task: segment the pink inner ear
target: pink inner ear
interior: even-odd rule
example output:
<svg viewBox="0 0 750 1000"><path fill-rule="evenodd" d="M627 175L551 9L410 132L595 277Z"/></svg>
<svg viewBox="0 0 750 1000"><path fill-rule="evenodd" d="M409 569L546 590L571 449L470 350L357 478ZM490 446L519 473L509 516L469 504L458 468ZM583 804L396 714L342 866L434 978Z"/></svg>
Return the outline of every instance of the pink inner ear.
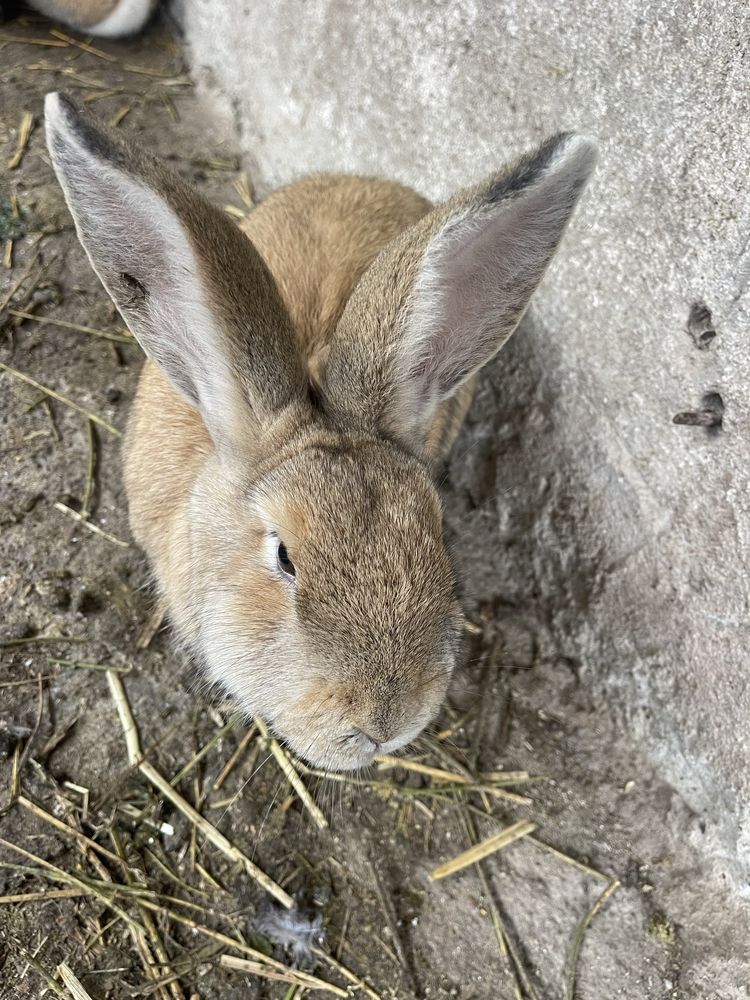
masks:
<svg viewBox="0 0 750 1000"><path fill-rule="evenodd" d="M450 395L459 383L494 354L511 333L520 313L519 292L525 283L524 272L523 230L520 222L507 212L501 216L489 219L478 228L471 226L470 231L442 249L436 262L438 294L437 324L425 346L427 350L427 375L437 382L441 399Z"/></svg>
<svg viewBox="0 0 750 1000"><path fill-rule="evenodd" d="M569 216L571 204L550 202L552 191L543 183L501 205L491 214L480 220L467 220L460 228L464 230L436 248L433 260L437 295L436 324L431 335L423 344L428 347L427 366L439 386L442 399L451 394L463 380L492 358L512 334L554 253Z"/></svg>
<svg viewBox="0 0 750 1000"><path fill-rule="evenodd" d="M594 149L587 141L572 136L563 142L543 174L534 177L527 186L499 203L478 199L443 228L426 250L413 294L401 351L405 375L401 388L400 408L403 416L427 422L438 402L450 396L459 385L490 360L505 343L518 324L557 247L594 162Z"/></svg>

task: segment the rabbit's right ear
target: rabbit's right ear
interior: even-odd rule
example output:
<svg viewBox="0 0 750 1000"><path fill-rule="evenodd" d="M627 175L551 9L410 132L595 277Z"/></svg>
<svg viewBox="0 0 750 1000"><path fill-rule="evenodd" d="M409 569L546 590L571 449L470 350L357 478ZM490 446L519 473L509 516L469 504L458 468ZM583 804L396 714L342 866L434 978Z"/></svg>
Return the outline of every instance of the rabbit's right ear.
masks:
<svg viewBox="0 0 750 1000"><path fill-rule="evenodd" d="M269 270L247 237L223 214L164 166L128 145L61 94L48 94L45 109L48 148L80 238L92 265L137 340L182 396L200 412L217 446L230 455L247 437L248 425L257 431L269 425L290 405L305 405L306 376L296 349L293 329Z"/></svg>
<svg viewBox="0 0 750 1000"><path fill-rule="evenodd" d="M563 134L551 138L530 155L476 187L463 192L436 209L386 246L358 284L344 310L323 378L329 408L349 412L367 425L379 427L417 453L422 450L436 409L500 350L517 326L557 248L597 157L593 142L579 135Z"/></svg>

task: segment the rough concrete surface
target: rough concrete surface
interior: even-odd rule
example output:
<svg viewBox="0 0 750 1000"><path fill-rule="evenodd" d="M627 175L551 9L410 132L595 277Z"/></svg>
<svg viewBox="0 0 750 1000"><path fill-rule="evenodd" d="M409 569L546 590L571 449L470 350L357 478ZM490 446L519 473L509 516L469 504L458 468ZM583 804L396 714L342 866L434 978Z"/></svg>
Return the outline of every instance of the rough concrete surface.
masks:
<svg viewBox="0 0 750 1000"><path fill-rule="evenodd" d="M415 750L426 763L478 773L526 770L539 780L511 787L532 802L438 793L421 774L379 771L359 787L310 782L332 828L318 831L255 742L219 790L213 784L247 728L217 735L232 707L203 699L163 629L144 650L136 643L151 610L142 555L78 526L55 502L79 509L87 489L87 432L82 415L3 372L0 385L0 836L69 871L102 875L74 844L8 796L18 747L23 792L110 849L116 829L153 889L196 903L196 921L255 942L265 900L254 884L200 837L129 765L103 674L49 661L74 658L121 668L149 761L170 777L212 739L216 742L178 787L227 836L322 918L327 948L390 1000L518 1000L510 968L524 970L526 998L557 1000L566 994L576 930L607 882L570 862L571 857L622 883L587 928L577 966L575 1000L748 1000L750 924L742 865L742 786L747 784L747 697L743 669L742 475L749 464L741 337L748 310L740 290L748 211L740 151L748 119L729 103L741 70L742 10L728 7L711 35L707 4L656 27L658 7L643 15L577 4L574 31L559 9L293 4L188 3L183 16L197 69L231 99L251 177L261 189L315 167L358 169L402 177L436 197L556 128L580 126L600 137L603 163L559 258L517 339L485 375L444 479L447 527L462 566L466 607L483 632L468 642L466 663L436 728L450 735ZM187 176L216 203L243 210L226 123L186 85L181 54L160 25L127 43L98 43L115 61L71 47L0 41L0 244L13 240L11 267L0 269L0 300L19 310L116 334L120 324L77 242L46 156L39 121L43 93L61 83ZM45 986L27 955L50 974L65 959L95 1000L150 994L149 973L124 926L95 898L53 898L0 905L0 998L37 997ZM0 359L123 428L142 358L136 346L25 318L0 312ZM209 1000L282 1000L288 986L219 967L217 946L162 915L158 924L186 995ZM91 521L121 540L130 540L115 436L98 429ZM518 819L532 818L539 843L521 840L481 865L435 883L426 874L466 846L468 815L483 837ZM36 872L4 866L29 860L0 844L0 898L46 888ZM674 413L697 409L705 392L719 392L725 407L722 433L670 423ZM700 352L686 329L689 307L700 297L711 308L714 339ZM25 109L37 122L18 169L8 170ZM47 23L37 19L2 26L12 38L49 38ZM518 962L502 955L493 927L493 906L501 914ZM90 789L89 814L66 781ZM193 851L222 891L192 865ZM328 965L315 971L342 983Z"/></svg>
<svg viewBox="0 0 750 1000"><path fill-rule="evenodd" d="M472 596L501 602L508 617L542 634L541 655L564 657L584 682L617 708L624 734L646 744L651 756L705 821L713 847L723 854L739 886L746 884L750 861L750 691L747 650L750 439L748 320L750 217L747 153L750 143L750 17L745 3L690 2L641 4L587 0L574 4L477 2L282 0L274 5L184 0L179 5L194 65L233 103L244 151L269 187L311 170L345 170L394 176L436 199L479 177L550 132L576 128L598 138L602 159L589 193L516 343L492 369L504 405L480 399L474 412L480 423L457 446L457 453L474 446L496 467L495 488L480 516L457 523ZM722 429L673 424L676 413L701 411L707 393L719 393L724 408ZM716 335L700 348L686 329L691 305L706 303Z"/></svg>

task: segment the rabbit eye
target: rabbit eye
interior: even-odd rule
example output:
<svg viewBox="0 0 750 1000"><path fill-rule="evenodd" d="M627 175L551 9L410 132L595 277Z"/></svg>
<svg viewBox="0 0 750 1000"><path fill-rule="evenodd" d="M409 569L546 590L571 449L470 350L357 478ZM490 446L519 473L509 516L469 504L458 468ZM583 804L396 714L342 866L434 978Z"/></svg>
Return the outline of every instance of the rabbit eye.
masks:
<svg viewBox="0 0 750 1000"><path fill-rule="evenodd" d="M287 549L283 542L279 542L277 550L277 558L280 569L287 575L291 577L296 577L296 572L295 567L288 555Z"/></svg>

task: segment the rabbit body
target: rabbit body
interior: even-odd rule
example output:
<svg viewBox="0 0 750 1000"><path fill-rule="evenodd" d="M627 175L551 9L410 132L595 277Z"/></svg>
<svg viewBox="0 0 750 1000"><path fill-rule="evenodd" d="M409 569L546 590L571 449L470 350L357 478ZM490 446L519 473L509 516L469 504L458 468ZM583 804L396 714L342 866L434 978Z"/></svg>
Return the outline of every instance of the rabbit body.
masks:
<svg viewBox="0 0 750 1000"><path fill-rule="evenodd" d="M46 112L49 149L81 239L93 266L148 355L127 428L124 469L133 533L148 555L177 631L212 680L225 687L248 713L259 715L301 756L323 767L356 768L413 740L436 713L445 694L459 652L462 622L452 565L443 539L441 502L432 477L458 431L472 396L475 375L512 334L555 251L594 162L593 146L577 136L556 136L516 164L434 208L414 191L392 182L337 176L313 176L276 192L249 214L240 229L171 172L103 127L60 95L48 95Z"/></svg>
<svg viewBox="0 0 750 1000"><path fill-rule="evenodd" d="M286 594L269 581L263 567L241 566L243 554L262 545L258 525L247 524L247 512L222 468L203 418L170 384L154 363L146 361L129 419L124 450L124 473L133 533L151 560L158 585L181 636L195 649L201 642L202 621L194 606L230 578L238 578L237 591L244 599L221 612L233 629L265 646L288 612ZM241 228L267 263L296 332L296 347L312 375L319 372L335 341L337 324L355 285L383 247L429 212L430 204L413 191L396 183L342 176L316 176L299 181L271 195L248 215ZM433 467L447 453L470 402L474 383L472 379L439 407L432 421L424 458ZM317 443L342 448L342 434L317 427L297 439L291 450L304 452ZM257 468L248 470L251 476L263 473L268 450L277 459L295 435L293 427L278 427L278 441L267 446ZM343 434L365 468L372 442ZM327 493L329 488L315 468L305 468L314 492ZM456 632L460 617L448 587L443 600ZM356 513L348 535L352 537L378 528L357 521ZM377 602L377 578L365 598ZM439 530L440 509L435 505L432 512L435 529ZM287 735L296 728L288 718L282 726ZM380 731L369 719L367 733ZM440 585L436 580L434 599L439 601ZM213 512L211 519L200 515L205 509ZM424 699L432 715L432 699ZM306 726L301 740L309 738Z"/></svg>
<svg viewBox="0 0 750 1000"><path fill-rule="evenodd" d="M52 19L58 20L77 30L103 37L121 37L134 34L141 30L154 11L157 0L29 0L29 5Z"/></svg>

